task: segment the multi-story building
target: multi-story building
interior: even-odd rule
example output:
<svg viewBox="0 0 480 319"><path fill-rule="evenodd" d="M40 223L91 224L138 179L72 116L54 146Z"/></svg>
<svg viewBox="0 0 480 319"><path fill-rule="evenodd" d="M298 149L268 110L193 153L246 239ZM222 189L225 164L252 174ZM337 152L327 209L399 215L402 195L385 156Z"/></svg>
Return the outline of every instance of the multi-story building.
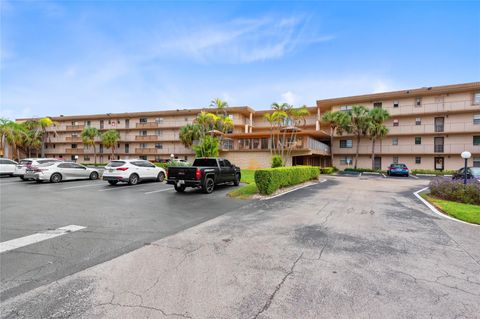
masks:
<svg viewBox="0 0 480 319"><path fill-rule="evenodd" d="M404 163L411 169L457 169L465 165L460 155L465 149L473 154L468 165L480 166L480 82L432 87L383 93L318 100L317 106L321 113L328 111L349 111L353 105L362 105L368 108L383 108L389 112L391 118L385 123L389 130L388 135L376 143L374 164L376 168L386 169L390 163ZM347 134L342 136L334 135L332 149L334 156L334 165L341 169L352 165L356 152L356 137ZM358 167L367 168L372 167L372 141L367 137L362 137L359 144Z"/></svg>
<svg viewBox="0 0 480 319"><path fill-rule="evenodd" d="M341 169L352 166L357 144L352 135L333 136L331 145L329 123L321 123L321 115L327 111L348 111L356 104L372 108L385 108L389 113L391 118L385 122L390 131L386 137L377 141L374 161L376 168L386 169L389 164L397 162L405 163L412 169L457 169L464 164L459 154L466 149L473 154L469 165L480 166L480 82L433 87L383 93L319 100L316 107L308 107L310 115L297 127L285 123L281 129L273 128L273 134L279 138L293 134L297 137L288 145L287 164L292 165L306 164L324 166L331 165L331 150L334 156L333 165ZM46 156L93 163L93 147L84 146L79 135L85 126L96 127L101 132L111 129L119 130L120 138L115 151L115 158L141 158L153 161L165 160L173 157L191 161L194 157L193 150L182 145L179 139L180 128L193 121L201 111L215 111L211 109L184 109L163 111L51 117L56 126L49 128ZM222 136L221 155L244 168L269 167L271 162L272 128L263 116L272 110L260 111L245 107L230 107L226 110L234 123L234 130ZM367 136L360 139L358 167L368 168L372 166L372 144ZM96 148L98 156L97 161L103 163L110 159L111 150L103 147L98 139Z"/></svg>

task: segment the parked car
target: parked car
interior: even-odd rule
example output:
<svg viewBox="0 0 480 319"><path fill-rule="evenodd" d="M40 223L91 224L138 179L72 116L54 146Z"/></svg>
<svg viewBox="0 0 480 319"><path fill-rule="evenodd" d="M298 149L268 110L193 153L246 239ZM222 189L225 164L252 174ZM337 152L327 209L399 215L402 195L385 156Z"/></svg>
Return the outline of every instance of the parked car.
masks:
<svg viewBox="0 0 480 319"><path fill-rule="evenodd" d="M398 175L405 176L409 177L409 171L408 167L404 164L390 164L390 165L387 169L387 175L390 176Z"/></svg>
<svg viewBox="0 0 480 319"><path fill-rule="evenodd" d="M479 181L480 183L480 167L467 167L467 179L475 179ZM465 168L461 168L454 174L452 178L455 180L459 179L462 180L465 178Z"/></svg>
<svg viewBox="0 0 480 319"><path fill-rule="evenodd" d="M167 180L167 184L172 184L177 192L184 192L187 187L201 188L206 193L212 193L217 184L232 183L236 186L239 185L241 177L241 172L240 168L232 164L228 160L221 158L197 158L194 161L192 166L177 166L168 168Z"/></svg>
<svg viewBox="0 0 480 319"><path fill-rule="evenodd" d="M119 182L126 182L133 185L145 180L155 180L158 182L163 182L166 176L166 173L164 169L156 166L148 161L139 159L126 159L122 160L114 160L108 163L104 170L103 177L110 185L115 185Z"/></svg>
<svg viewBox="0 0 480 319"><path fill-rule="evenodd" d="M12 160L3 158L0 158L0 175L5 176L13 176L15 171L15 168L18 163Z"/></svg>
<svg viewBox="0 0 480 319"><path fill-rule="evenodd" d="M15 167L14 176L18 176L19 178L23 180L28 180L24 177L27 168L38 166L38 165L47 163L56 162L61 162L63 161L53 158L27 158L19 161L18 165Z"/></svg>
<svg viewBox="0 0 480 319"><path fill-rule="evenodd" d="M32 179L38 182L49 181L53 183L57 183L62 181L69 180L89 179L94 180L98 179L100 174L97 168L89 168L83 165L71 162L60 162L50 162L27 168L24 177L26 179Z"/></svg>

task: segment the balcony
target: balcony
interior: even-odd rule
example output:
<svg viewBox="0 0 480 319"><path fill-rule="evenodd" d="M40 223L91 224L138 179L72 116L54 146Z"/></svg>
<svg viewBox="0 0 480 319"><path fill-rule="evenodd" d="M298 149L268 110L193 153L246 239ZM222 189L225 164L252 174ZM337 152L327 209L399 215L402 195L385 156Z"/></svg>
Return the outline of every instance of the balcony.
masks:
<svg viewBox="0 0 480 319"><path fill-rule="evenodd" d="M389 126L389 135L403 135L424 134L428 134L443 133L447 134L454 133L475 133L480 131L480 125L476 125L471 122L456 122L450 123L448 122L443 125L427 124L416 125L412 124L411 125Z"/></svg>
<svg viewBox="0 0 480 319"><path fill-rule="evenodd" d="M473 154L480 154L480 147L479 145L455 143L456 144L450 144L446 143L442 145L428 144L414 145L416 144L396 145L379 145L378 142L375 148L375 153L379 155L402 155L425 154L455 154L459 156L465 150L469 151ZM356 149L354 144L353 148L336 148L334 151L335 155L347 154L351 155L355 154ZM372 147L371 143L361 143L359 149L359 154L372 154Z"/></svg>
<svg viewBox="0 0 480 319"><path fill-rule="evenodd" d="M229 140L225 140L222 146L222 151L270 151L271 147L271 140L268 138L246 138L248 139ZM305 137L303 138L298 138L298 140L290 143L285 149L290 149L294 151L308 151L314 154L323 155L330 155L330 147L327 145L321 142L309 137Z"/></svg>
<svg viewBox="0 0 480 319"><path fill-rule="evenodd" d="M68 142L80 142L81 144L82 140L81 137L78 137L68 136L64 139Z"/></svg>
<svg viewBox="0 0 480 319"><path fill-rule="evenodd" d="M67 131L79 131L83 130L85 126L83 125L67 125L66 128Z"/></svg>
<svg viewBox="0 0 480 319"><path fill-rule="evenodd" d="M82 148L69 148L65 149L65 151L66 154L71 154L75 155L80 154L84 154L84 149Z"/></svg>
<svg viewBox="0 0 480 319"><path fill-rule="evenodd" d="M142 135L138 136L139 135L135 136L135 141L158 141L159 139L160 138L156 135Z"/></svg>
<svg viewBox="0 0 480 319"><path fill-rule="evenodd" d="M433 113L453 113L457 112L478 111L480 106L473 104L472 100L461 100L459 101L446 102L430 103L422 103L421 106L417 106L414 104L400 104L399 107L386 107L385 109L389 112L391 116L408 115L435 114Z"/></svg>
<svg viewBox="0 0 480 319"><path fill-rule="evenodd" d="M157 128L159 127L159 123L155 122L148 122L144 123L138 123L136 124L136 128L143 129L153 128Z"/></svg>
<svg viewBox="0 0 480 319"><path fill-rule="evenodd" d="M161 149L153 148L135 148L135 153L138 154L142 155L147 154L157 154L160 149L161 152Z"/></svg>

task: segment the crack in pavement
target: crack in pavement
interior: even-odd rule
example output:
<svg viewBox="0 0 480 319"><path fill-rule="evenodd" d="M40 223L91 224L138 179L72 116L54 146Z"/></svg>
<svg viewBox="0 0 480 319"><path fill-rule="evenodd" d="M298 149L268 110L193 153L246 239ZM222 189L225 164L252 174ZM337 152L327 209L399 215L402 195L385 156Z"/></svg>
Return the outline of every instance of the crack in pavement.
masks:
<svg viewBox="0 0 480 319"><path fill-rule="evenodd" d="M282 287L285 282L288 278L288 277L292 275L294 271L294 269L297 264L302 257L303 255L303 251L296 259L293 263L289 271L282 279L279 284L276 285L275 289L259 312L253 317L253 319L257 319L262 313L268 310L271 305L272 302L278 292Z"/></svg>

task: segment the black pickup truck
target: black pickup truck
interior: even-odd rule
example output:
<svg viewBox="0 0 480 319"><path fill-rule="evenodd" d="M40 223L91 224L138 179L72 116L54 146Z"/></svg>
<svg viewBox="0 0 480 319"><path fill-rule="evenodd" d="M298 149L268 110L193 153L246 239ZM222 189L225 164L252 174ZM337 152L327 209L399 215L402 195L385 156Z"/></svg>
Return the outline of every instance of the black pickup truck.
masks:
<svg viewBox="0 0 480 319"><path fill-rule="evenodd" d="M195 159L192 166L183 166L169 167L167 173L167 184L172 184L177 192L184 192L187 187L201 188L206 193L212 193L215 187L215 185L234 182L235 187L239 185L241 177L241 172L239 167L231 164L228 160L221 158L210 158L199 158Z"/></svg>

